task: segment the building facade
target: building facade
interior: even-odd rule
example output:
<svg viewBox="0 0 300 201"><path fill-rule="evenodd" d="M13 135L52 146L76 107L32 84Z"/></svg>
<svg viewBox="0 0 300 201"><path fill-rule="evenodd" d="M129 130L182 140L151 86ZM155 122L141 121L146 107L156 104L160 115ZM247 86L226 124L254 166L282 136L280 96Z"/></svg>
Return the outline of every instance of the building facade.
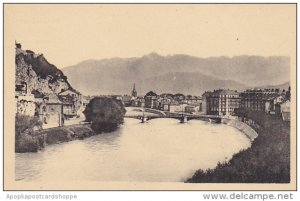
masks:
<svg viewBox="0 0 300 201"><path fill-rule="evenodd" d="M270 110L275 109L274 103L274 99L276 101L280 101L279 95L280 96L279 90L269 89L250 89L252 90L247 90L243 92L240 94L241 100L241 108L257 111L271 112L270 111Z"/></svg>
<svg viewBox="0 0 300 201"><path fill-rule="evenodd" d="M156 109L158 105L158 100L157 102L158 97L159 96L155 93L151 91L149 92L144 96L145 102L145 107L148 108Z"/></svg>
<svg viewBox="0 0 300 201"><path fill-rule="evenodd" d="M232 90L218 89L220 90L215 90L212 92L206 92L205 97L203 98L205 98L206 114L213 115L218 115L222 116L227 115L234 115L234 111L235 109L240 107L240 97L238 92L233 90Z"/></svg>
<svg viewBox="0 0 300 201"><path fill-rule="evenodd" d="M43 129L48 128L56 127L65 125L64 124L63 104L56 95L48 95L50 96L45 96L42 98L35 98L35 102L36 106L35 111L35 116L39 118L43 125L42 124Z"/></svg>
<svg viewBox="0 0 300 201"><path fill-rule="evenodd" d="M177 101L172 101L174 102L170 103L169 108L169 112L172 113L185 113L185 109L187 105L186 103L180 103Z"/></svg>
<svg viewBox="0 0 300 201"><path fill-rule="evenodd" d="M279 104L277 105L280 105L280 110L282 118L284 121L290 121L290 100L286 100L286 101Z"/></svg>
<svg viewBox="0 0 300 201"><path fill-rule="evenodd" d="M83 104L82 97L81 93L75 90L75 89L70 88L68 89L63 91L58 94L59 99L64 103L66 109L68 108L71 110L67 112L63 112L71 116L76 116L80 113L78 112L83 109Z"/></svg>
<svg viewBox="0 0 300 201"><path fill-rule="evenodd" d="M135 98L131 101L131 106L136 107L145 107L145 102L144 97L140 96L139 96Z"/></svg>
<svg viewBox="0 0 300 201"><path fill-rule="evenodd" d="M204 92L202 95L201 110L201 114L208 114L208 108L209 110L208 105L208 98L212 92L208 91Z"/></svg>

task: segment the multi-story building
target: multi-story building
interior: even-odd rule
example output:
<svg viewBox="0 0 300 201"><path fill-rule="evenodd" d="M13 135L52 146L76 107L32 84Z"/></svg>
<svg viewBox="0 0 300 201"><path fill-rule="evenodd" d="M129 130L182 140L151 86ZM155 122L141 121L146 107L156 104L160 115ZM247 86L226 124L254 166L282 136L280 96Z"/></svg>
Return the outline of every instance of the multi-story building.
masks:
<svg viewBox="0 0 300 201"><path fill-rule="evenodd" d="M249 109L251 110L268 112L274 108L273 103L274 101L272 100L276 100L277 102L277 97L281 96L280 95L279 90L275 89L250 89L252 90L247 90L241 93L240 95L241 99L241 103L240 107L245 109Z"/></svg>
<svg viewBox="0 0 300 201"><path fill-rule="evenodd" d="M279 104L278 104L280 108L280 113L282 117L283 120L286 121L290 121L290 100L286 100L286 101Z"/></svg>
<svg viewBox="0 0 300 201"><path fill-rule="evenodd" d="M200 107L200 105L198 104L188 104L185 108L185 112L188 113L193 114L201 112Z"/></svg>
<svg viewBox="0 0 300 201"><path fill-rule="evenodd" d="M200 96L195 96L187 95L185 98L185 99L189 105L192 104L199 104L199 106L202 101L202 97Z"/></svg>
<svg viewBox="0 0 300 201"><path fill-rule="evenodd" d="M276 105L280 104L285 101L285 97L282 95L277 95L279 96L272 97L272 96L268 98L265 99L265 109L264 111L271 114L275 114L276 112Z"/></svg>
<svg viewBox="0 0 300 201"><path fill-rule="evenodd" d="M70 108L69 112L67 113L71 116L77 116L79 112L77 111L81 110L82 112L83 106L82 97L81 93L76 90L72 88L69 88L69 89L61 91L58 95L59 99L66 105L66 108ZM72 109L72 113L71 111Z"/></svg>
<svg viewBox="0 0 300 201"><path fill-rule="evenodd" d="M233 115L236 108L239 108L240 104L240 99L239 94L237 91L226 89L228 90L222 89L218 89L220 90L215 90L212 92L205 92L205 98L206 104L205 102L206 108L206 112L207 114L216 115Z"/></svg>
<svg viewBox="0 0 300 201"><path fill-rule="evenodd" d="M207 101L208 103L208 98L212 92L208 91L207 91L203 93L202 98L201 105L201 109L200 109L202 114L207 114L208 112L208 108L209 110L208 105Z"/></svg>
<svg viewBox="0 0 300 201"><path fill-rule="evenodd" d="M35 98L36 106L36 114L35 114L43 123L43 129L48 128L60 126L63 126L65 117L67 117L65 115L69 107L65 107L64 103L60 101L58 97L57 96L53 94L54 95L45 96L42 98Z"/></svg>
<svg viewBox="0 0 300 201"><path fill-rule="evenodd" d="M172 113L185 113L185 108L187 105L187 103L186 103L175 101L174 100L170 103L169 108L169 112Z"/></svg>
<svg viewBox="0 0 300 201"><path fill-rule="evenodd" d="M148 108L157 108L158 103L157 99L158 95L152 91L148 92L144 97L145 101L145 107Z"/></svg>
<svg viewBox="0 0 300 201"><path fill-rule="evenodd" d="M172 102L172 99L170 98L165 97L164 99L163 97L160 103L160 110L167 111L169 111L171 102Z"/></svg>
<svg viewBox="0 0 300 201"><path fill-rule="evenodd" d="M186 108L186 112L190 113L193 112L202 112L202 97L200 96L195 96L187 95L185 98L185 100L187 104L190 107Z"/></svg>
<svg viewBox="0 0 300 201"><path fill-rule="evenodd" d="M145 107L145 100L143 96L139 96L135 98L131 101L131 106L136 107Z"/></svg>

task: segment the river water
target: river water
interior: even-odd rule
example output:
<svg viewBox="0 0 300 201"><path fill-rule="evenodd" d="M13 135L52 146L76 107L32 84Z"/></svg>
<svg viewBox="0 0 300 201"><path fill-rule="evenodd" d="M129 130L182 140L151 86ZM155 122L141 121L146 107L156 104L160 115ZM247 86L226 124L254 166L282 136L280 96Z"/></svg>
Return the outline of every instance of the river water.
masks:
<svg viewBox="0 0 300 201"><path fill-rule="evenodd" d="M77 140L66 143L51 145L42 150L37 153L28 153L16 154L15 165L16 180L32 181L114 181L177 182L181 182L192 176L198 168L203 169L214 168L218 162L223 162L229 160L233 154L238 152L251 146L250 140L244 134L232 127L222 124L213 124L208 122L197 120L193 120L181 125L177 119L155 119L143 124L134 119L125 118L125 123L115 132L98 135L82 140Z"/></svg>

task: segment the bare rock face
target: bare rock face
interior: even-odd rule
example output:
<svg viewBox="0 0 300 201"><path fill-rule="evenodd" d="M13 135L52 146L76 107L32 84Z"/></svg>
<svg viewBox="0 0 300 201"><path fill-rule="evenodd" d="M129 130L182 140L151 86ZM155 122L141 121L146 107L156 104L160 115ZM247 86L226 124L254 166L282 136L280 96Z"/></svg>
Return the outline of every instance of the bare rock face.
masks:
<svg viewBox="0 0 300 201"><path fill-rule="evenodd" d="M49 83L49 87L53 92L57 94L64 90L68 89L69 87L68 83L66 82L62 79L57 81L56 81L53 83Z"/></svg>
<svg viewBox="0 0 300 201"><path fill-rule="evenodd" d="M70 84L68 83L67 78L57 67L51 64L46 60L42 54L35 54L34 52L27 50L25 51L17 47L16 50L16 61L15 59L16 67L16 78L15 80L16 84L22 84L27 83L27 92L32 93L33 91L37 91L44 95L57 94L64 90L71 88Z"/></svg>

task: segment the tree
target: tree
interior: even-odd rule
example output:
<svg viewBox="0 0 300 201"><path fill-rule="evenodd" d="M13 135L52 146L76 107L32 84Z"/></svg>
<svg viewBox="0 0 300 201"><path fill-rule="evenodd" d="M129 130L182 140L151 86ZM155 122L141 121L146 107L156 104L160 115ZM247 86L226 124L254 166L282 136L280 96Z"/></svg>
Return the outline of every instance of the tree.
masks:
<svg viewBox="0 0 300 201"><path fill-rule="evenodd" d="M291 92L290 91L291 89L289 85L288 91L286 93L286 99L289 100L290 100Z"/></svg>
<svg viewBox="0 0 300 201"><path fill-rule="evenodd" d="M32 132L35 126L36 127L41 128L42 124L42 123L37 117L33 117L25 115L17 114L15 118L15 138L16 140L23 134L27 131L30 132Z"/></svg>
<svg viewBox="0 0 300 201"><path fill-rule="evenodd" d="M126 111L122 102L121 101L114 98L108 97L94 97L89 103L83 113L84 113L87 122L91 122L92 123L91 128L96 132L109 132L115 130L118 126L124 122L124 116L126 112Z"/></svg>
<svg viewBox="0 0 300 201"><path fill-rule="evenodd" d="M33 135L34 128L39 128L40 130L42 126L42 122L36 117L33 117L25 115L17 114L15 118L15 151L19 153L28 152L35 152L38 150L39 146L38 139L34 136Z"/></svg>

